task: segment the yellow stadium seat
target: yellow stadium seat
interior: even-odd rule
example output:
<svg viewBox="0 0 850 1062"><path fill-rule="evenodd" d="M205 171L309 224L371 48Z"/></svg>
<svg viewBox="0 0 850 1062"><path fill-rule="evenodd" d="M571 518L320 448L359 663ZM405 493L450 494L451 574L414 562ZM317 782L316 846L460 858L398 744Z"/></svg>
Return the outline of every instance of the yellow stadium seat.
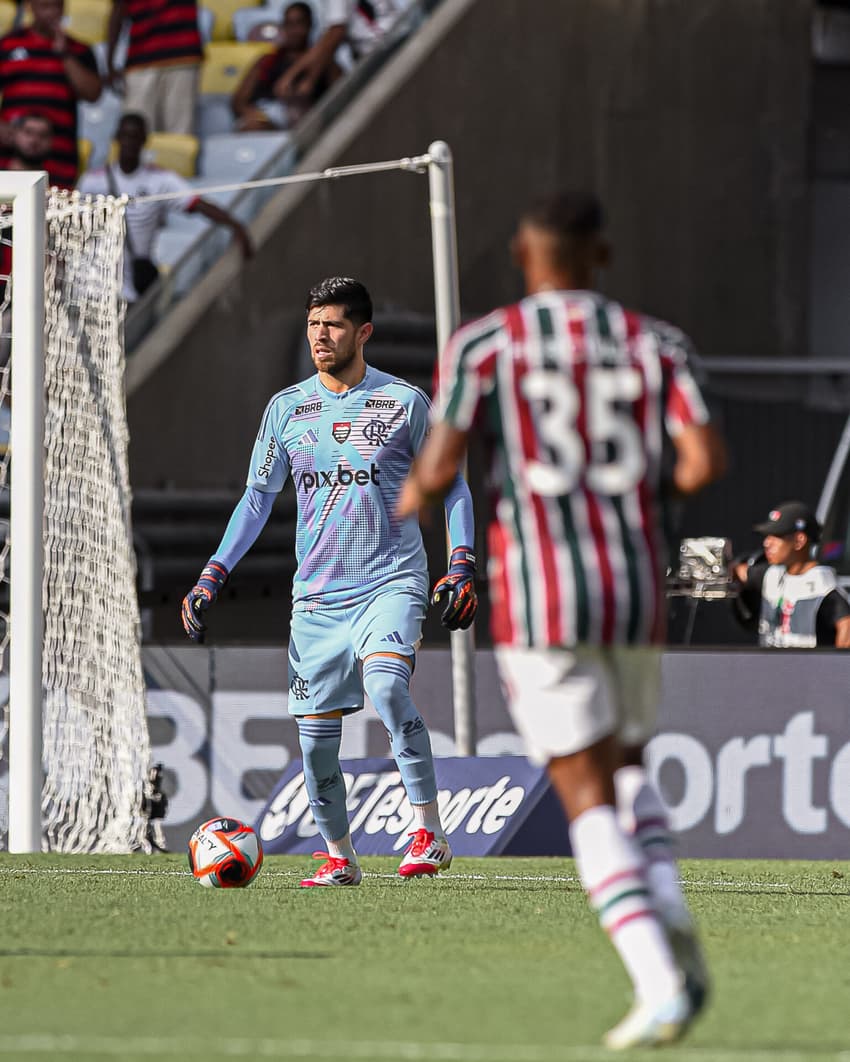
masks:
<svg viewBox="0 0 850 1062"><path fill-rule="evenodd" d="M0 0L0 35L5 34L11 30L17 13L17 7L13 0Z"/></svg>
<svg viewBox="0 0 850 1062"><path fill-rule="evenodd" d="M235 90L245 73L255 61L275 48L274 42L244 42L236 43L212 42L205 48L205 58L201 73L200 92L208 94L230 94Z"/></svg>
<svg viewBox="0 0 850 1062"><path fill-rule="evenodd" d="M235 11L241 8L259 6L251 0L203 0L203 6L212 11L215 17L213 27L212 41L227 41L235 39L232 21L232 17Z"/></svg>
<svg viewBox="0 0 850 1062"><path fill-rule="evenodd" d="M199 139L189 134L156 132L149 135L144 148L145 159L160 168L174 171L187 178L195 176L200 144ZM118 155L118 145L113 140L110 151L110 162L114 162Z"/></svg>
<svg viewBox="0 0 850 1062"><path fill-rule="evenodd" d="M65 11L66 18L65 23L68 34L89 45L103 42L107 40L108 25L110 13L110 4L100 0L66 0Z"/></svg>
<svg viewBox="0 0 850 1062"><path fill-rule="evenodd" d="M89 160L90 160L93 148L93 143L89 140L81 137L78 141L78 149L79 171L81 175L88 169Z"/></svg>

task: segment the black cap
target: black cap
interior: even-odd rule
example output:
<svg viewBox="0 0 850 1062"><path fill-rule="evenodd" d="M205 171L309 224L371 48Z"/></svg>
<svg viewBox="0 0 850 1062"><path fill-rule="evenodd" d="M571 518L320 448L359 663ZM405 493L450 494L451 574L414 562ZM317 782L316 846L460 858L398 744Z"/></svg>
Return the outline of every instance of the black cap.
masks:
<svg viewBox="0 0 850 1062"><path fill-rule="evenodd" d="M808 505L799 501L789 501L783 503L768 514L768 518L765 522L754 525L754 531L764 535L784 536L798 532L805 532L812 541L817 541L820 535L820 526L815 515Z"/></svg>

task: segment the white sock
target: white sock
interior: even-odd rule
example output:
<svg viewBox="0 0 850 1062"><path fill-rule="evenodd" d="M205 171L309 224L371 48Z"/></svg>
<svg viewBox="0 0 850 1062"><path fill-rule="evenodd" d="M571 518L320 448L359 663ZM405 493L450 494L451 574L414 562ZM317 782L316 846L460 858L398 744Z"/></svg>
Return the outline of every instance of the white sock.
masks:
<svg viewBox="0 0 850 1062"><path fill-rule="evenodd" d="M683 927L691 925L691 921L680 883L666 809L657 791L649 782L644 768L640 766L626 766L615 772L618 818L625 833L632 836L641 849L647 864L647 879L655 906L665 923Z"/></svg>
<svg viewBox="0 0 850 1062"><path fill-rule="evenodd" d="M327 841L327 849L330 856L346 858L352 863L357 863L358 859L352 844L350 833L346 833L345 836L335 841Z"/></svg>
<svg viewBox="0 0 850 1062"><path fill-rule="evenodd" d="M413 816L412 823L416 829L424 828L439 838L444 837L438 806L438 802L435 800L425 804L411 804Z"/></svg>
<svg viewBox="0 0 850 1062"><path fill-rule="evenodd" d="M580 876L592 904L631 978L637 1001L654 1005L665 1002L681 990L681 977L677 969L667 940L653 907L640 850L621 830L614 807L604 805L589 809L570 824L570 838Z"/></svg>

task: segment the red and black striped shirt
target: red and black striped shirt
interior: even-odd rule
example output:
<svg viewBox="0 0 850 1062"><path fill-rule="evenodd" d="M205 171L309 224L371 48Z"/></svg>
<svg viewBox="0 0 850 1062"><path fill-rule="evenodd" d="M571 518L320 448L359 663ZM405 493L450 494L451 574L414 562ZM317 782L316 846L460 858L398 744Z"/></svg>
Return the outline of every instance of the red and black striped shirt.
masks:
<svg viewBox="0 0 850 1062"><path fill-rule="evenodd" d="M28 112L36 112L50 119L55 129L51 152L45 164L51 184L66 188L74 187L78 174L77 129L77 97L65 70L63 57L53 50L52 40L29 28L21 28L0 38L0 90L2 97L0 108L0 121L10 122ZM66 37L68 53L93 72L97 72L96 60L90 48L71 37ZM0 155L0 168L6 168L8 155Z"/></svg>
<svg viewBox="0 0 850 1062"><path fill-rule="evenodd" d="M202 42L198 26L197 0L124 0L125 13L131 24L128 52L125 66L128 70L137 67L156 65L187 65L199 63L203 56Z"/></svg>

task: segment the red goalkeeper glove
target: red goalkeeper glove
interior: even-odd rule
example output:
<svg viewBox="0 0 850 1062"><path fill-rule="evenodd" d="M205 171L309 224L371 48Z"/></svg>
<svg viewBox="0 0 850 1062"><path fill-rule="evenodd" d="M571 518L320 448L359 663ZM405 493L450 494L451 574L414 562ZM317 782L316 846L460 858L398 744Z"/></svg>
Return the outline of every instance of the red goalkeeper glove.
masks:
<svg viewBox="0 0 850 1062"><path fill-rule="evenodd" d="M438 606L444 599L446 603L441 616L441 623L450 630L467 629L472 623L477 612L478 602L474 584L475 568L475 556L469 547L461 546L452 550L448 573L435 584L431 598L431 603Z"/></svg>

